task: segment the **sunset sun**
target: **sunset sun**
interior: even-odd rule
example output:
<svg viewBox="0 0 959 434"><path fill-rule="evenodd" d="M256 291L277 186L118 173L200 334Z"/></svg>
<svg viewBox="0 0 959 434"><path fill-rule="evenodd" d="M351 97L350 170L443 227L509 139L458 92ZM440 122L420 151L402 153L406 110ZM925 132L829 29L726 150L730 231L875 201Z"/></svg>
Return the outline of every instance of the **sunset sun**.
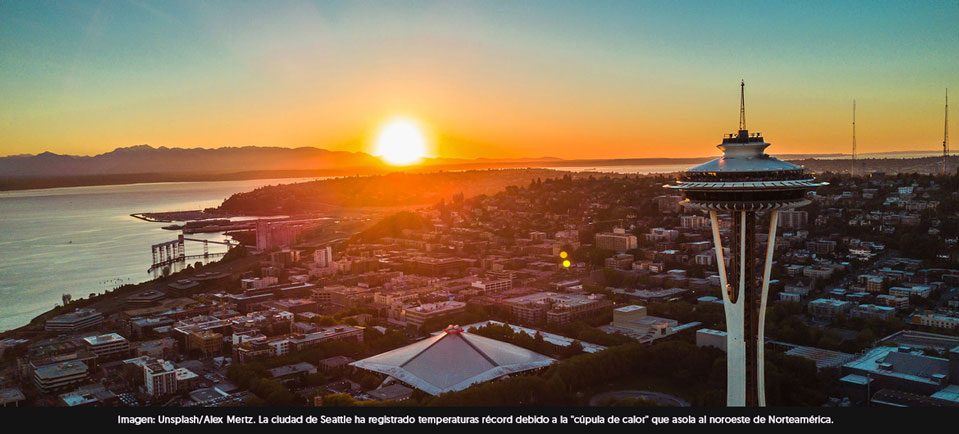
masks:
<svg viewBox="0 0 959 434"><path fill-rule="evenodd" d="M399 165L406 165L415 163L425 156L426 150L426 140L419 123L415 120L407 118L394 118L385 124L381 129L377 137L375 154L390 164Z"/></svg>

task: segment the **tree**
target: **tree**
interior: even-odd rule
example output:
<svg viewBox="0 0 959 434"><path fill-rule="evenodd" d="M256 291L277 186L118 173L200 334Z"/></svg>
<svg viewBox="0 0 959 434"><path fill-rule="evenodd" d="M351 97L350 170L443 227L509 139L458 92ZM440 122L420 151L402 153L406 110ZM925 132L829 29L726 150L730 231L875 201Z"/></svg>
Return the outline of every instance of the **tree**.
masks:
<svg viewBox="0 0 959 434"><path fill-rule="evenodd" d="M566 357L570 357L584 353L584 348L580 341L575 340L569 344L565 349L564 354Z"/></svg>

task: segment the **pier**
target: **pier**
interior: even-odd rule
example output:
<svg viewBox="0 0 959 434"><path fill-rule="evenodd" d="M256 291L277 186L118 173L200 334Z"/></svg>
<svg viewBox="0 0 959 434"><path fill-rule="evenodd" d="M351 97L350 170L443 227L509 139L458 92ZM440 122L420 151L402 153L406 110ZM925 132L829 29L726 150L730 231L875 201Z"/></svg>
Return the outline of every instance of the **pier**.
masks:
<svg viewBox="0 0 959 434"><path fill-rule="evenodd" d="M240 243L233 241L218 241L192 238L188 238L181 234L177 239L152 245L151 247L153 260L151 265L147 272L151 273L158 269L162 269L165 267L192 259L207 259L211 257L221 257L226 253L209 253L209 244L227 245L230 248ZM203 253L194 255L186 255L185 248L185 244L187 241L203 243Z"/></svg>

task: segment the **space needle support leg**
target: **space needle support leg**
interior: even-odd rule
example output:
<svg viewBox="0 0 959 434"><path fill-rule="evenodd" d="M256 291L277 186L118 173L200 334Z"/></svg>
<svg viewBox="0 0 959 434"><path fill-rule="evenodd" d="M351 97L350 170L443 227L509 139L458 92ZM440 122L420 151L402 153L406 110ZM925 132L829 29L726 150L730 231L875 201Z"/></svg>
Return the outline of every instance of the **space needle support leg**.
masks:
<svg viewBox="0 0 959 434"><path fill-rule="evenodd" d="M766 406L764 382L764 326L769 284L771 273L771 267L773 260L774 248L779 212L776 208L770 211L770 222L765 262L764 269L760 305L757 344L757 375L758 397L758 405L762 407Z"/></svg>
<svg viewBox="0 0 959 434"><path fill-rule="evenodd" d="M719 228L717 211L710 209L710 216L718 266L724 310L726 319L727 329L726 345L727 349L727 406L744 406L746 401L745 378L744 304L741 291L733 291L727 280L727 276ZM731 299L734 292L739 293L735 301ZM732 215L736 217L736 211Z"/></svg>

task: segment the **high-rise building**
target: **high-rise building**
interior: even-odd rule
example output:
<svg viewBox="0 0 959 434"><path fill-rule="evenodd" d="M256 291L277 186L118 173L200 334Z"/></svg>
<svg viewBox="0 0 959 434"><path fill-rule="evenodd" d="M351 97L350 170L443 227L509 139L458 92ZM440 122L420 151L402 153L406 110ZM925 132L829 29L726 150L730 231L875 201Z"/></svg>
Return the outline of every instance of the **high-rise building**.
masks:
<svg viewBox="0 0 959 434"><path fill-rule="evenodd" d="M742 83L739 133L728 135L718 147L724 152L722 157L692 168L682 174L676 184L667 187L682 191L684 198L680 205L693 209L708 211L710 216L721 286L724 290L723 299L727 328L727 406L765 406L763 345L765 312L778 217L780 209L791 209L809 204L806 194L809 190L825 184L815 182L803 167L782 161L765 154L764 149L770 146L759 133L750 134L745 126L744 87ZM769 232L763 273L760 280L755 266L757 214L765 212L769 215ZM728 240L731 257L728 269L724 261L718 213L729 210L733 220Z"/></svg>
<svg viewBox="0 0 959 434"><path fill-rule="evenodd" d="M328 246L324 248L317 249L314 254L314 261L317 267L324 268L328 268L333 266L332 248Z"/></svg>

